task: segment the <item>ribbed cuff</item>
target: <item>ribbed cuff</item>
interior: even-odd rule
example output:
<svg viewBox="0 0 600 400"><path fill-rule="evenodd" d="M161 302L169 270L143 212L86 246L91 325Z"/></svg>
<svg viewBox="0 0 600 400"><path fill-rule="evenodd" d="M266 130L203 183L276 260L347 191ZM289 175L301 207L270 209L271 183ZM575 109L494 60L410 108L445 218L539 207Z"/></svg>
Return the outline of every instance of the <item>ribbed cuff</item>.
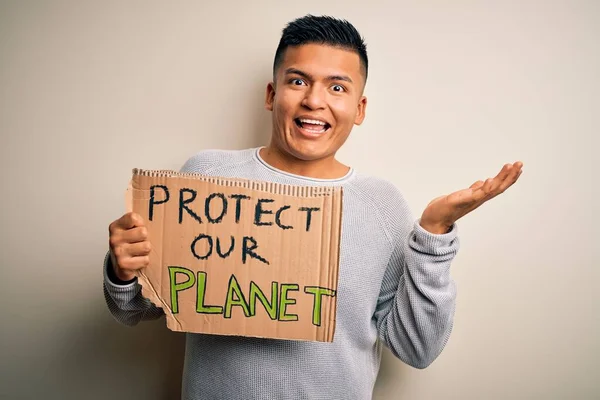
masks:
<svg viewBox="0 0 600 400"><path fill-rule="evenodd" d="M458 233L457 230L457 225L455 222L451 227L448 233L440 234L434 234L424 229L420 224L420 218L415 221L411 242L417 246L419 251L429 254L438 255L441 249L446 249L452 246L457 238Z"/></svg>
<svg viewBox="0 0 600 400"><path fill-rule="evenodd" d="M137 282L137 276L128 281L124 281L119 279L114 272L110 255L108 251L104 261L104 279L106 283L114 287L119 288L128 288L134 286Z"/></svg>

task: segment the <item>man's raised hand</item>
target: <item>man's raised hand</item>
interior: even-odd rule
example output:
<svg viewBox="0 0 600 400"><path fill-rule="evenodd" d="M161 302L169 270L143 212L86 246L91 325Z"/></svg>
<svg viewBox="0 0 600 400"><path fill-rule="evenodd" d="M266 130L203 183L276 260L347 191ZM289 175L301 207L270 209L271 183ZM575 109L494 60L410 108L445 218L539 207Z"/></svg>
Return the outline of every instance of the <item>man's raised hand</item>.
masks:
<svg viewBox="0 0 600 400"><path fill-rule="evenodd" d="M502 193L515 183L518 179L522 172L523 163L519 161L512 164L505 164L499 173L493 178L489 178L484 181L480 180L472 184L469 188L435 198L428 205L421 216L420 225L429 232L436 234L441 234L446 233L457 220L480 206L487 201Z"/></svg>

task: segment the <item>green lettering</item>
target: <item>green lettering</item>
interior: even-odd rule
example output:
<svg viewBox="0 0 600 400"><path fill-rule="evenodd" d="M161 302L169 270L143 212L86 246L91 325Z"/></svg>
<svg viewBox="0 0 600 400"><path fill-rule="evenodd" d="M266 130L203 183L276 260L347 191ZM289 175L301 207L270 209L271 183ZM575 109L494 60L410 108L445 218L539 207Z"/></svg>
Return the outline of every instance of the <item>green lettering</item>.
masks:
<svg viewBox="0 0 600 400"><path fill-rule="evenodd" d="M277 306L278 282L272 282L272 289L271 302L268 301L265 295L260 288L255 282L251 281L250 286L249 300L250 312L250 316L256 316L256 303L257 297L264 307L268 314L272 320L277 320Z"/></svg>
<svg viewBox="0 0 600 400"><path fill-rule="evenodd" d="M281 292L280 291L279 316L279 321L298 321L298 315L294 314L287 314L286 311L287 305L296 304L296 299L287 299L288 291L299 291L299 284L281 284L280 288Z"/></svg>
<svg viewBox="0 0 600 400"><path fill-rule="evenodd" d="M322 297L324 295L333 297L336 293L335 290L319 287L305 287L305 293L314 295L313 308L313 325L319 326L321 325Z"/></svg>
<svg viewBox="0 0 600 400"><path fill-rule="evenodd" d="M197 313L212 314L223 314L223 307L219 306L206 306L204 305L206 286L206 272L197 272L197 292L196 311Z"/></svg>
<svg viewBox="0 0 600 400"><path fill-rule="evenodd" d="M233 306L238 306L242 307L245 316L249 318L250 314L249 307L245 299L238 282L234 275L232 275L229 281L227 297L225 304L225 309L224 318L231 318L231 311ZM238 299L234 299L234 293L237 298Z"/></svg>
<svg viewBox="0 0 600 400"><path fill-rule="evenodd" d="M178 313L178 292L188 289L195 284L195 277L193 272L185 268L181 267L173 266L169 266L170 285L171 301L171 311L174 315ZM176 276L178 273L187 275L188 280L180 283L176 283Z"/></svg>

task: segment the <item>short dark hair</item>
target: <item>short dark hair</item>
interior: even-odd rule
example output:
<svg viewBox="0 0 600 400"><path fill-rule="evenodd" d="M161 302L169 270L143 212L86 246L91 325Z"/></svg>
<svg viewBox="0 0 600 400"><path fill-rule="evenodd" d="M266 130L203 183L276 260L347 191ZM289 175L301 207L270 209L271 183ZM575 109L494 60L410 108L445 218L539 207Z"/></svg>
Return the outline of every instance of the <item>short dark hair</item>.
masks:
<svg viewBox="0 0 600 400"><path fill-rule="evenodd" d="M282 36L276 51L273 67L273 75L275 76L277 68L281 65L287 48L307 44L322 44L340 48L356 52L359 57L366 81L368 73L368 59L365 41L354 26L346 20L336 18L329 16L314 16L309 14L303 17L296 19L291 22L283 29Z"/></svg>

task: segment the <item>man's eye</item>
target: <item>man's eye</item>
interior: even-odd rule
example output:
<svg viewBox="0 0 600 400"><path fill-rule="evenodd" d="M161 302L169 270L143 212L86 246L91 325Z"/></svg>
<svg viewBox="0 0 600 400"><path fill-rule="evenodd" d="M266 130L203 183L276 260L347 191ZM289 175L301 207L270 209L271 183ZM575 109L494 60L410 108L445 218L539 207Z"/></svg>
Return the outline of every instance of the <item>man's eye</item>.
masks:
<svg viewBox="0 0 600 400"><path fill-rule="evenodd" d="M333 91L338 92L344 92L345 90L345 88L343 86L339 85L333 85L332 88Z"/></svg>
<svg viewBox="0 0 600 400"><path fill-rule="evenodd" d="M291 83L298 86L303 85L304 85L304 81L302 79L296 78L294 79L292 79Z"/></svg>

